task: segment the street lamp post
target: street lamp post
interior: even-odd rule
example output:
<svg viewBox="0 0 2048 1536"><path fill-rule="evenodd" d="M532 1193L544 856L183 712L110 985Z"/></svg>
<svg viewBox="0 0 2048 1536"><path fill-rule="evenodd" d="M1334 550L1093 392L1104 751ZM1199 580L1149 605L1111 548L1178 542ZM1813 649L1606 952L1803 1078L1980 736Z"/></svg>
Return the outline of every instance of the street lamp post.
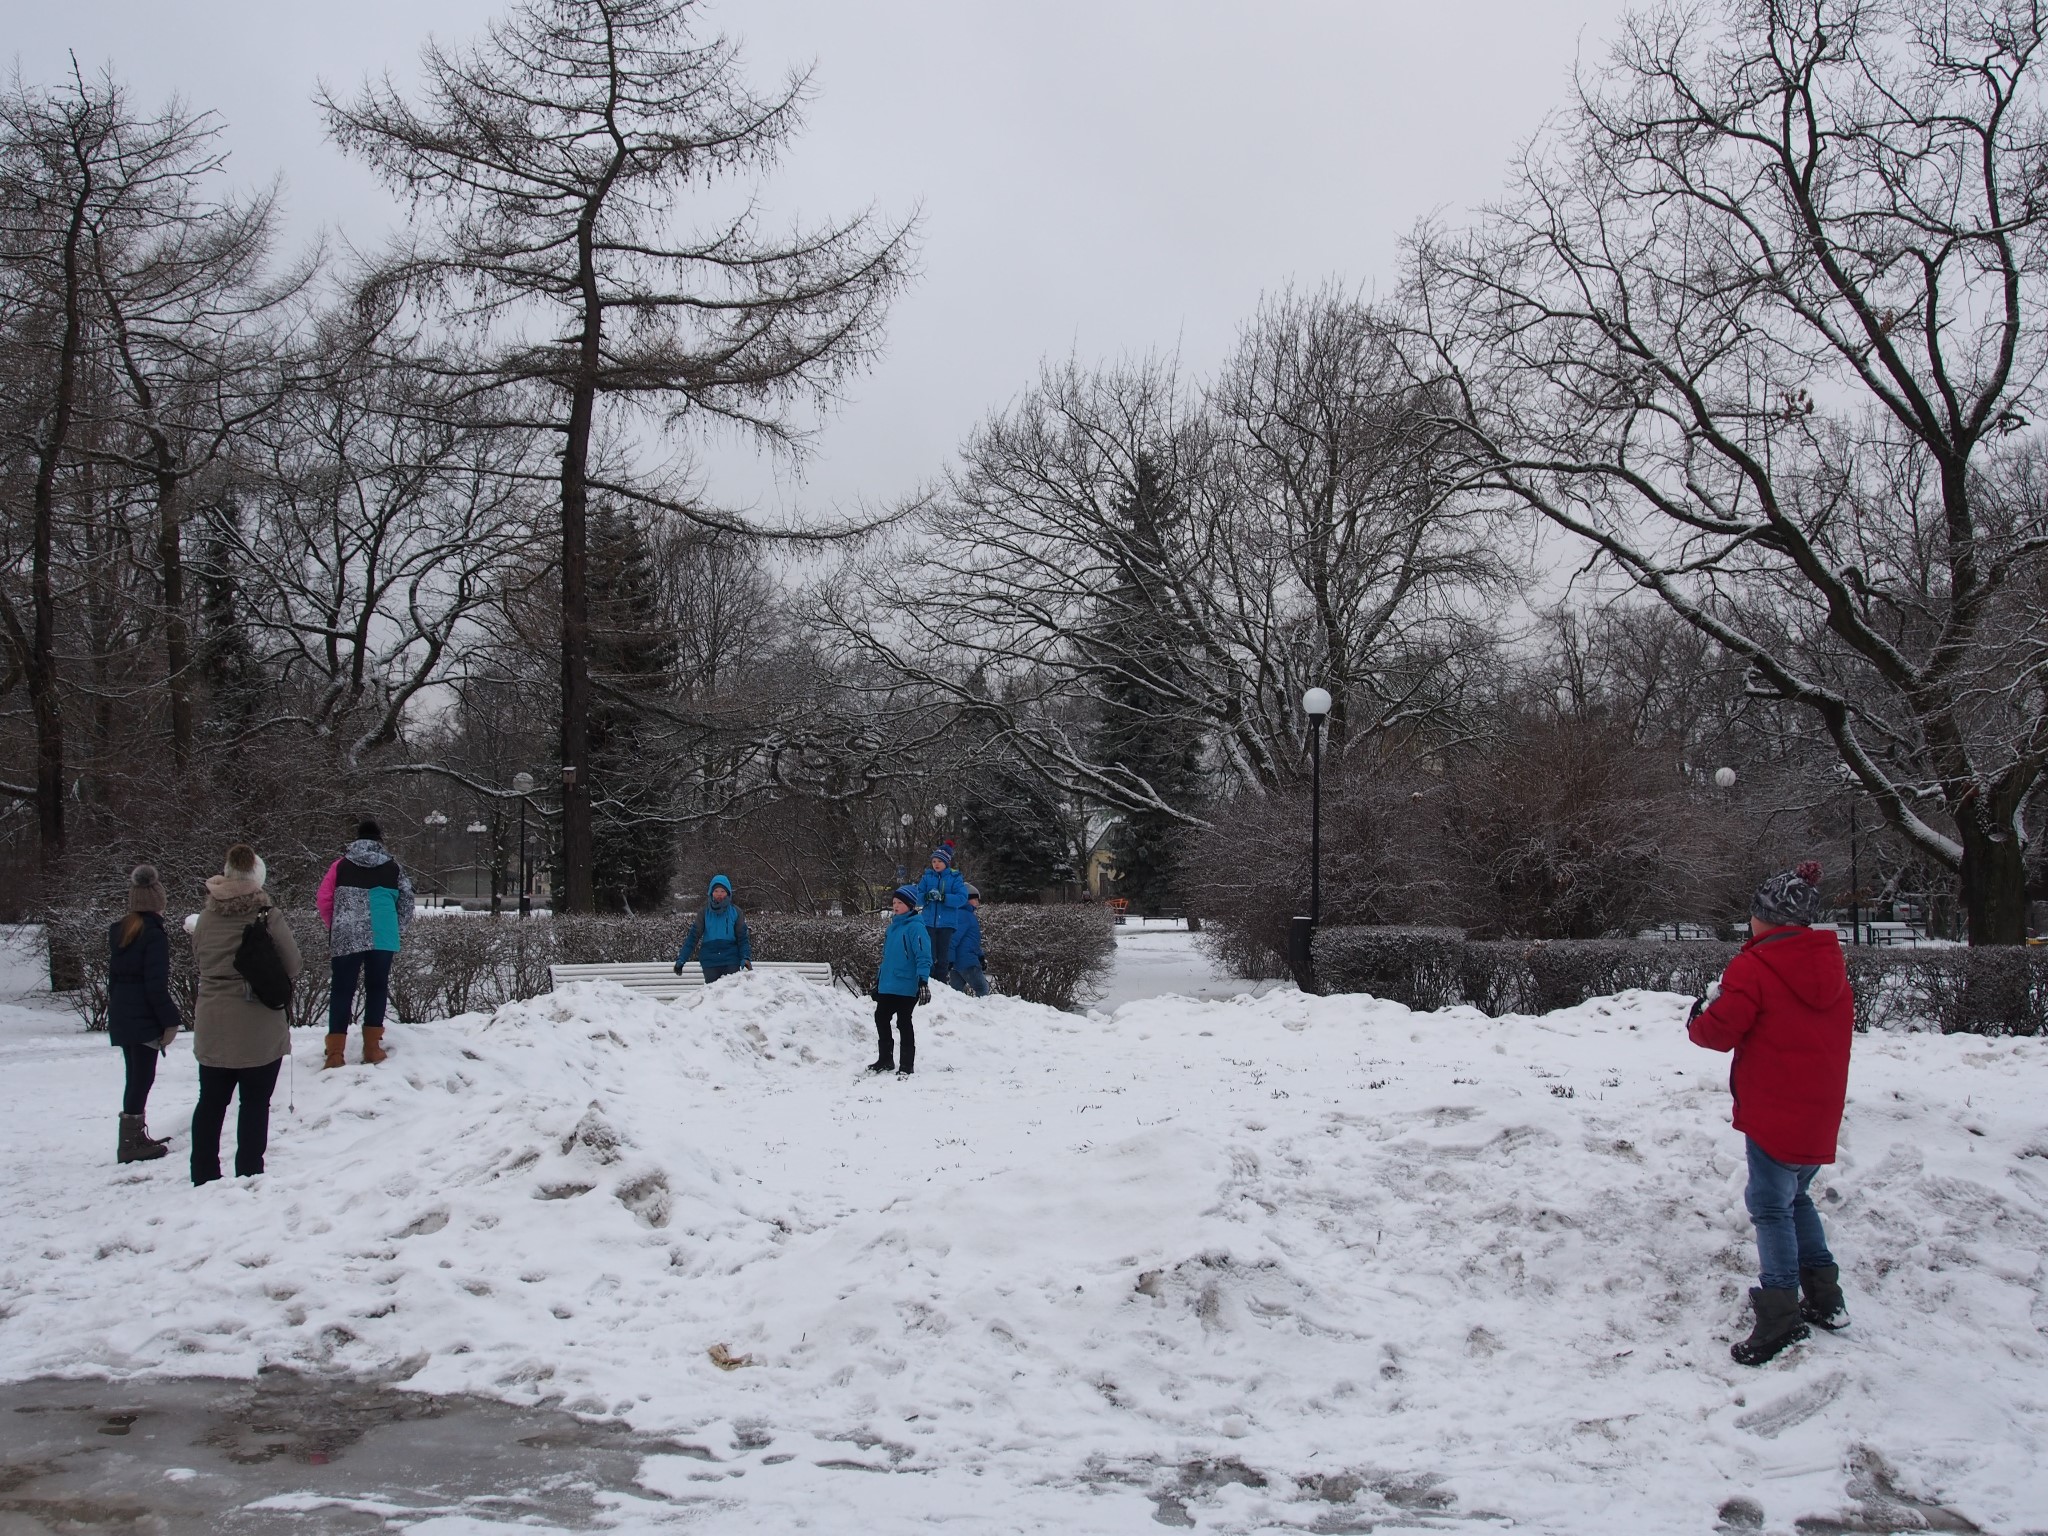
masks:
<svg viewBox="0 0 2048 1536"><path fill-rule="evenodd" d="M1850 791L1849 818L1849 846L1851 865L1850 915L1851 919L1851 945L1860 945L1863 941L1860 902L1859 809L1858 791L1860 786L1853 769L1846 763L1838 766L1839 775Z"/></svg>
<svg viewBox="0 0 2048 1536"><path fill-rule="evenodd" d="M529 918L531 910L531 887L527 849L527 799L535 785L532 775L522 770L514 776L512 787L520 797L519 914L522 919Z"/></svg>
<svg viewBox="0 0 2048 1536"><path fill-rule="evenodd" d="M472 838L472 891L473 899L481 899L482 845L482 838L488 831L486 824L479 819L474 819L465 829Z"/></svg>
<svg viewBox="0 0 2048 1536"><path fill-rule="evenodd" d="M1304 991L1314 991L1312 948L1313 935L1320 921L1320 763L1322 734L1325 721L1333 706L1332 695L1325 689L1316 686L1303 693L1301 704L1310 721L1312 765L1310 899L1308 915L1294 918L1291 930L1290 959L1298 986Z"/></svg>
<svg viewBox="0 0 2048 1536"><path fill-rule="evenodd" d="M441 835L448 822L447 815L436 809L428 812L423 819L430 832L436 887L445 898L445 879L442 875L442 854Z"/></svg>
<svg viewBox="0 0 2048 1536"><path fill-rule="evenodd" d="M897 869L898 884L904 883L908 877L908 860L910 856L911 834L914 818L911 812L903 812L900 818L900 824L903 830L900 850L901 856Z"/></svg>

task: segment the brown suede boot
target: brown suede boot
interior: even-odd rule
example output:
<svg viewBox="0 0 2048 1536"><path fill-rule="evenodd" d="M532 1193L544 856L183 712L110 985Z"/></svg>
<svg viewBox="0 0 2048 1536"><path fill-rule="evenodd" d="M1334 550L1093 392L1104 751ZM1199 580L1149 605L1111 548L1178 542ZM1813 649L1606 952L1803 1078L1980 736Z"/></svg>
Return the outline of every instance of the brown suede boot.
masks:
<svg viewBox="0 0 2048 1536"><path fill-rule="evenodd" d="M119 1163L153 1160L164 1157L168 1151L168 1141L153 1138L148 1134L143 1116L122 1114L120 1118L117 1157Z"/></svg>
<svg viewBox="0 0 2048 1536"><path fill-rule="evenodd" d="M347 1038L345 1034L329 1032L325 1038L325 1058L323 1070L342 1067L345 1063L344 1051Z"/></svg>
<svg viewBox="0 0 2048 1536"><path fill-rule="evenodd" d="M387 1060L387 1053L382 1049L383 1027L365 1027L363 1031L363 1048L362 1059L365 1064L377 1064Z"/></svg>

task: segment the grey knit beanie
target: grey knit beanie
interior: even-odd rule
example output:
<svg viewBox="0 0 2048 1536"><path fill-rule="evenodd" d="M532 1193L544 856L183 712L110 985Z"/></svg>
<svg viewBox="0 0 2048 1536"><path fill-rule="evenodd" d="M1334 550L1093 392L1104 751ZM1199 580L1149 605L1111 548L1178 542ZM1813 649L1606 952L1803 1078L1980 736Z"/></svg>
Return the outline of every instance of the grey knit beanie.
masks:
<svg viewBox="0 0 2048 1536"><path fill-rule="evenodd" d="M1769 924L1810 926L1819 918L1821 906L1820 880L1821 868L1819 862L1808 860L1793 868L1771 876L1758 887L1752 899L1751 914Z"/></svg>

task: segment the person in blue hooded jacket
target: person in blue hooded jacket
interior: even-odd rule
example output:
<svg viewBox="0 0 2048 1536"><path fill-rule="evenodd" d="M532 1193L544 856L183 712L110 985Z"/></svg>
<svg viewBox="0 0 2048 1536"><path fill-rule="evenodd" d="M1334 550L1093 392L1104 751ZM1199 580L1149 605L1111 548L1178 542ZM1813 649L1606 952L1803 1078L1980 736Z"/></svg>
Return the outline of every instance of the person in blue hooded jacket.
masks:
<svg viewBox="0 0 2048 1536"><path fill-rule="evenodd" d="M946 979L955 989L977 997L988 997L991 989L985 974L982 934L979 918L980 893L975 885L967 884L968 903L952 942L950 975Z"/></svg>
<svg viewBox="0 0 2048 1536"><path fill-rule="evenodd" d="M678 976L694 957L700 960L707 985L743 970L751 970L751 941L745 918L734 899L729 878L719 873L709 882L705 908L695 916L675 961L675 971Z"/></svg>
<svg viewBox="0 0 2048 1536"><path fill-rule="evenodd" d="M932 951L931 979L948 980L953 962L952 955L957 933L968 905L967 884L954 867L955 846L948 840L932 851L928 867L915 889Z"/></svg>
<svg viewBox="0 0 2048 1536"><path fill-rule="evenodd" d="M901 1076L913 1075L915 1060L914 1010L922 996L928 996L927 983L932 973L932 949L927 930L919 917L917 891L906 884L893 892L891 920L886 930L876 989L875 1021L879 1054L868 1070L876 1075L894 1070ZM894 1023L901 1038L900 1055L891 1032Z"/></svg>

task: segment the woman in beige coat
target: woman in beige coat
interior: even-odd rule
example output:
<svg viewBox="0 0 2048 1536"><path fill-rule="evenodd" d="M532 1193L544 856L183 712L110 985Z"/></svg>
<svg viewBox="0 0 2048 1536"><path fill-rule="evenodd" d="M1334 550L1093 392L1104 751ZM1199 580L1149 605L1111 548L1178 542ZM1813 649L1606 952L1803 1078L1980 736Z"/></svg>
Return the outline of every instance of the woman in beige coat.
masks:
<svg viewBox="0 0 2048 1536"><path fill-rule="evenodd" d="M235 1174L246 1177L264 1172L270 1104L281 1062L291 1047L286 1012L264 1006L234 966L245 928L259 919L264 922L287 974L296 982L302 961L288 922L273 907L264 886L267 873L264 863L246 843L229 849L223 871L207 880L208 895L192 934L199 981L193 1043L201 1085L192 1123L191 1176L195 1186L221 1178L220 1140L228 1104L239 1093Z"/></svg>

